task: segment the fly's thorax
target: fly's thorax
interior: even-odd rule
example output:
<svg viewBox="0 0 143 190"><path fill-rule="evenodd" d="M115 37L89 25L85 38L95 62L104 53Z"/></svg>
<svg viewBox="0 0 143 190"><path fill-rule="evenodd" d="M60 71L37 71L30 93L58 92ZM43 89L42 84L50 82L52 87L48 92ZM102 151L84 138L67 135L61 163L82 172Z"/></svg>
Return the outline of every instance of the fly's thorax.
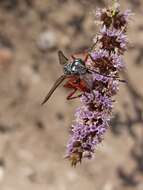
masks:
<svg viewBox="0 0 143 190"><path fill-rule="evenodd" d="M73 62L69 63L64 66L64 74L69 75L82 75L86 74L87 70L86 65L85 67L85 62L80 59L75 59Z"/></svg>

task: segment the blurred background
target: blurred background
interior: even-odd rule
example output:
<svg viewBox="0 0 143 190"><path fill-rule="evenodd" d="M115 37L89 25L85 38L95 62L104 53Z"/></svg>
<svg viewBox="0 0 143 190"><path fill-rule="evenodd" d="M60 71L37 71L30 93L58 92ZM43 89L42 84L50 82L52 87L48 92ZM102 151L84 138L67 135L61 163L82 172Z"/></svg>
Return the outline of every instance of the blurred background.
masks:
<svg viewBox="0 0 143 190"><path fill-rule="evenodd" d="M66 146L69 136L69 128L74 118L74 110L79 104L79 100L67 101L66 98L68 92L62 87L58 88L50 100L45 106L41 107L40 103L54 82L62 73L62 69L58 63L57 51L60 49L64 51L67 56L73 53L82 51L90 46L93 37L96 33L97 27L94 23L94 12L97 7L102 7L107 4L107 1L99 0L4 0L0 0L0 190L84 190L88 189L93 190L143 190L143 23L142 19L143 13L143 0L120 0L121 9L130 8L135 14L131 21L128 34L131 43L128 51L125 56L126 66L126 74L122 73L122 78L127 79L127 84L121 84L115 105L113 117L111 123L111 127L108 131L102 144L98 146L94 159L90 161L85 161L80 165L75 168L71 167L69 162L64 157Z"/></svg>

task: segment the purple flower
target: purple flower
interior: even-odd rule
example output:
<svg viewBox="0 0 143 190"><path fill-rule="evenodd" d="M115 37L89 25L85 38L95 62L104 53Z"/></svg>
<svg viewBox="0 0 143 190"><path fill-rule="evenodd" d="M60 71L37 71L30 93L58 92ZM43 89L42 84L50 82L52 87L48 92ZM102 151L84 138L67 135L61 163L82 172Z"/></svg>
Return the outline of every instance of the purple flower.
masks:
<svg viewBox="0 0 143 190"><path fill-rule="evenodd" d="M94 101L94 94L93 93L89 93L85 92L84 94L85 95L81 97L81 102L85 103L83 104L88 104Z"/></svg>
<svg viewBox="0 0 143 190"><path fill-rule="evenodd" d="M114 12L111 8L100 10L102 9L97 9L96 15L101 22L102 20L102 25L100 30L100 34L96 37L97 48L96 48L89 52L91 60L87 60L86 64L92 71L90 74L89 81L87 81L87 85L89 83L91 84L88 92L83 92L83 93L80 99L82 105L76 110L75 115L75 122L71 128L71 135L67 147L66 157L70 160L73 166L80 162L85 158L91 159L93 156L97 146L102 140L105 133L109 127L109 123L111 118L114 100L114 95L116 95L119 89L119 71L125 68L124 62L122 56L127 46L127 41L126 30L128 22L129 17L132 13L128 10L123 13L120 12L119 6L116 6Z"/></svg>
<svg viewBox="0 0 143 190"><path fill-rule="evenodd" d="M119 88L119 81L114 79L111 79L108 84L108 92L109 96L113 96L118 92Z"/></svg>
<svg viewBox="0 0 143 190"><path fill-rule="evenodd" d="M123 69L125 67L124 62L122 56L114 53L113 52L110 56L111 59L114 65L114 67L115 67L119 70ZM125 43L125 45L126 45L126 44Z"/></svg>
<svg viewBox="0 0 143 190"><path fill-rule="evenodd" d="M115 29L108 29L104 24L100 31L102 35L106 35L105 34L108 36L113 37L113 36L117 37L119 33L119 31Z"/></svg>
<svg viewBox="0 0 143 190"><path fill-rule="evenodd" d="M127 41L127 37L126 35L122 30L118 30L114 28L107 28L104 24L102 28L100 31L101 32L100 41L102 42L103 46L102 52L103 51L105 51L104 48L107 50L115 48L124 49L122 50L126 49Z"/></svg>
<svg viewBox="0 0 143 190"><path fill-rule="evenodd" d="M125 10L125 12L123 13L124 19L125 17L126 22L128 22L130 18L134 15L130 9L129 9Z"/></svg>
<svg viewBox="0 0 143 190"><path fill-rule="evenodd" d="M102 58L106 58L109 57L109 52L107 50L99 49L101 50L97 51L91 53L91 57L95 60Z"/></svg>
<svg viewBox="0 0 143 190"><path fill-rule="evenodd" d="M93 81L102 81L100 82L105 83L109 81L110 79L110 77L99 74L95 73L93 73Z"/></svg>

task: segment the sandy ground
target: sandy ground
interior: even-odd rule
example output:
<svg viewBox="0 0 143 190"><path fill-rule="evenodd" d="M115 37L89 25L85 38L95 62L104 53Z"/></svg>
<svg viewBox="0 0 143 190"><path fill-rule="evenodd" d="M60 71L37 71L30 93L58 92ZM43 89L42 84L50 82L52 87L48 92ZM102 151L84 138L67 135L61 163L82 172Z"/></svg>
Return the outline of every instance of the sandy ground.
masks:
<svg viewBox="0 0 143 190"><path fill-rule="evenodd" d="M135 14L134 19L131 21L129 29L129 36L131 43L128 53L126 53L125 58L127 66L126 73L122 76L128 81L126 85L121 84L120 91L116 97L117 101L115 105L113 118L111 124L111 128L106 135L103 143L99 146L94 159L90 161L85 161L80 165L73 169L67 160L63 159L69 134L68 130L74 118L74 110L79 104L78 100L67 102L66 97L68 92L61 87L57 90L47 105L43 107L40 106L41 101L57 77L63 73L58 63L57 52L61 48L67 56L77 51L81 51L89 46L97 28L94 24L94 19L93 15L96 7L104 5L104 1L90 0L30 0L0 0L0 190L88 190L143 190L143 184L143 90L142 86L143 82L143 23L142 19L143 11L143 0L120 0L122 8L131 8Z"/></svg>

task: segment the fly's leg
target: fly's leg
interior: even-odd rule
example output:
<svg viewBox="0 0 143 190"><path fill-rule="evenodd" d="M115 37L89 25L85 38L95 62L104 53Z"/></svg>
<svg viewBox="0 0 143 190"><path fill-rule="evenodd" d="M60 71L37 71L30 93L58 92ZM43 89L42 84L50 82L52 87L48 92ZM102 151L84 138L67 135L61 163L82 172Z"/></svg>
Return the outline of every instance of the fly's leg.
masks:
<svg viewBox="0 0 143 190"><path fill-rule="evenodd" d="M78 98L82 96L82 94L76 95L78 96L73 96L77 90L78 89L74 89L67 97L67 100L70 100Z"/></svg>
<svg viewBox="0 0 143 190"><path fill-rule="evenodd" d="M121 79L117 76L113 76L113 77L108 75L102 74L100 72L89 69L89 71L91 71L103 76L115 79L119 81L120 82L126 83L126 81L122 79ZM95 61L90 54L88 54L88 58L89 56L91 60L95 63L97 63Z"/></svg>
<svg viewBox="0 0 143 190"><path fill-rule="evenodd" d="M78 89L76 88L67 96L67 100L70 100L78 98L83 94L76 95L78 96L73 96L76 92ZM75 84L79 84L80 82L80 78L76 80L75 83Z"/></svg>
<svg viewBox="0 0 143 190"><path fill-rule="evenodd" d="M70 100L74 98L72 97L75 93L77 90L78 89L74 89L67 97L67 100Z"/></svg>
<svg viewBox="0 0 143 190"><path fill-rule="evenodd" d="M84 61L87 61L88 57L89 57L88 52L82 52L82 56L84 53L85 57ZM75 54L71 55L72 59L75 60L76 58L77 56L78 58L78 54ZM79 54L81 54L80 52Z"/></svg>
<svg viewBox="0 0 143 190"><path fill-rule="evenodd" d="M71 55L72 59L75 60L77 58L73 55Z"/></svg>
<svg viewBox="0 0 143 190"><path fill-rule="evenodd" d="M96 37L96 41L88 48L88 52L90 52L95 49L96 46L99 40L98 37Z"/></svg>
<svg viewBox="0 0 143 190"><path fill-rule="evenodd" d="M86 53L86 55L84 61L84 62L88 62L87 61L89 57L89 53Z"/></svg>

